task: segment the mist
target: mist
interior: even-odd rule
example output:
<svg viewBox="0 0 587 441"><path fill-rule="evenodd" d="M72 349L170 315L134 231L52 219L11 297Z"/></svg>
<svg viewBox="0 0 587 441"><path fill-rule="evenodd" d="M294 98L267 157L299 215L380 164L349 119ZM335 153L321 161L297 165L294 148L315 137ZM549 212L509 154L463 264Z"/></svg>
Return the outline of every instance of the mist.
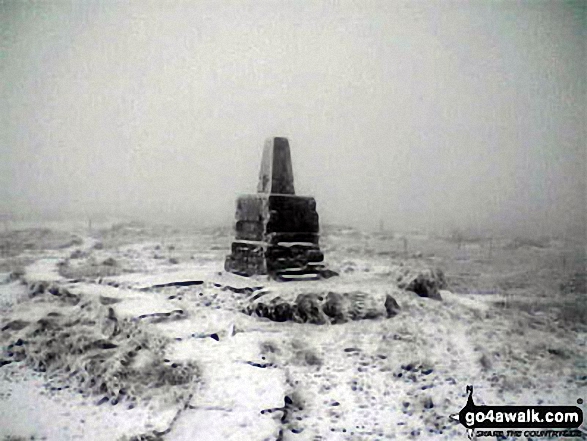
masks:
<svg viewBox="0 0 587 441"><path fill-rule="evenodd" d="M264 139L272 135L289 137L297 194L315 196L321 223L347 224L366 229L424 229L447 232L452 229L533 234L585 234L586 218L586 4L582 2L281 2L139 2L129 5L116 2L1 2L0 7L0 150L0 213L10 216L65 216L89 218L105 214L160 221L231 225L237 194L255 192Z"/></svg>

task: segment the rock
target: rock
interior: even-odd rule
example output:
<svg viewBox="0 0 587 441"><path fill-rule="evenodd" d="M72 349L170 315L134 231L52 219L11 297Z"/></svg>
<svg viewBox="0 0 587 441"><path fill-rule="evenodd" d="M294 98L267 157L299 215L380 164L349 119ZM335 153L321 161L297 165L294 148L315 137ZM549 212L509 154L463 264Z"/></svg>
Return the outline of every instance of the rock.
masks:
<svg viewBox="0 0 587 441"><path fill-rule="evenodd" d="M405 287L406 290L414 292L421 297L425 297L437 300L442 300L439 290L446 288L446 283L443 272L441 270L427 269L417 273L406 282L405 278L400 287Z"/></svg>
<svg viewBox="0 0 587 441"><path fill-rule="evenodd" d="M330 322L324 313L317 295L312 293L308 294L301 294L296 298L294 316L294 320L304 323L323 324Z"/></svg>
<svg viewBox="0 0 587 441"><path fill-rule="evenodd" d="M343 296L341 294L333 292L329 292L326 297L323 307L323 310L326 315L330 317L333 323L340 323L346 321L345 312L346 308L345 308Z"/></svg>
<svg viewBox="0 0 587 441"><path fill-rule="evenodd" d="M102 265L109 266L113 267L117 265L117 263L115 259L111 257L110 257L106 259L102 262Z"/></svg>
<svg viewBox="0 0 587 441"><path fill-rule="evenodd" d="M44 294L46 290L49 286L49 283L48 283L44 281L40 282L36 282L29 285L29 297L34 297L40 294Z"/></svg>
<svg viewBox="0 0 587 441"><path fill-rule="evenodd" d="M336 272L332 270L328 269L321 269L319 273L321 278L325 279L329 279L329 278L338 276L340 275Z"/></svg>
<svg viewBox="0 0 587 441"><path fill-rule="evenodd" d="M344 296L348 305L348 318L352 320L372 319L388 315L385 308L385 298L381 295L359 291L354 291L349 293L345 293Z"/></svg>
<svg viewBox="0 0 587 441"><path fill-rule="evenodd" d="M271 320L279 322L284 322L293 319L293 309L291 305L287 303L283 302L278 304L273 308Z"/></svg>
<svg viewBox="0 0 587 441"><path fill-rule="evenodd" d="M269 318L269 307L260 301L256 306L254 311L258 317Z"/></svg>
<svg viewBox="0 0 587 441"><path fill-rule="evenodd" d="M301 323L323 324L330 323L334 324L347 322L351 320L373 319L383 317L393 317L401 309L394 298L388 293L370 293L359 291L355 291L347 293L329 292L325 295L321 293L300 293L294 302L285 300L278 296L268 301L254 301L242 311L250 315L254 314L277 322L294 321Z"/></svg>
<svg viewBox="0 0 587 441"><path fill-rule="evenodd" d="M267 318L273 321L280 322L284 322L293 319L293 309L292 305L286 302L280 297L276 297L271 300L269 305L261 302L258 303L254 306L248 308L247 311L250 315L254 312L257 316Z"/></svg>
<svg viewBox="0 0 587 441"><path fill-rule="evenodd" d="M385 304L385 308L387 313L387 317L390 318L396 316L400 309L400 307L396 300L389 294L386 295Z"/></svg>
<svg viewBox="0 0 587 441"><path fill-rule="evenodd" d="M20 330L28 326L29 322L21 320L13 320L5 325L1 330L4 332L5 331L13 330L16 331Z"/></svg>

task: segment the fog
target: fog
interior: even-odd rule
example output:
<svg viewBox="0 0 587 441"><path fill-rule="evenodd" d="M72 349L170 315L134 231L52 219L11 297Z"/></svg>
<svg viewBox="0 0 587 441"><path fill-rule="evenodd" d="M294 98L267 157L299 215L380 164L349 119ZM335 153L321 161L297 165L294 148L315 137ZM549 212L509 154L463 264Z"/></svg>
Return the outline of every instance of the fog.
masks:
<svg viewBox="0 0 587 441"><path fill-rule="evenodd" d="M444 232L456 228L480 231L544 234L585 234L586 210L586 4L582 2L350 2L277 1L111 2L15 2L0 2L1 55L0 60L0 212L6 216L65 216L89 218L102 214L168 222L231 225L237 194L255 192L264 138L284 135L290 139L296 193L315 196L322 223L348 224L366 229L425 229Z"/></svg>

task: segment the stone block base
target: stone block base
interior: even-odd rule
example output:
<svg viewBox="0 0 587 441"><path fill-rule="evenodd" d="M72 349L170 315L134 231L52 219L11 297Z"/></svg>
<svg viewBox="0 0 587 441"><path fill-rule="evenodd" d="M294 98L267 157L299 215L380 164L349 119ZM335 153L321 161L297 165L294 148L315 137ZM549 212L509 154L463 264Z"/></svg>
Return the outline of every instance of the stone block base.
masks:
<svg viewBox="0 0 587 441"><path fill-rule="evenodd" d="M324 258L319 248L319 221L314 198L287 194L256 194L240 196L237 200L236 221L236 239L232 245L231 254L226 258L225 269L231 272L248 276L256 274L267 274L278 279L287 280L298 278L319 277L324 268L321 264Z"/></svg>
<svg viewBox="0 0 587 441"><path fill-rule="evenodd" d="M311 242L280 242L276 244L260 241L241 241L232 242L232 252L225 260L225 270L231 272L248 276L256 274L266 274L276 277L281 275L310 274L317 274L323 269L322 262L324 257L318 246Z"/></svg>
<svg viewBox="0 0 587 441"><path fill-rule="evenodd" d="M270 241L304 242L308 241L317 244L319 229L319 221L314 198L292 195L257 194L240 196L237 200L236 221L236 240L266 241L269 235L276 235L276 239ZM279 237L281 233L286 235L283 240ZM296 237L297 233L301 236Z"/></svg>

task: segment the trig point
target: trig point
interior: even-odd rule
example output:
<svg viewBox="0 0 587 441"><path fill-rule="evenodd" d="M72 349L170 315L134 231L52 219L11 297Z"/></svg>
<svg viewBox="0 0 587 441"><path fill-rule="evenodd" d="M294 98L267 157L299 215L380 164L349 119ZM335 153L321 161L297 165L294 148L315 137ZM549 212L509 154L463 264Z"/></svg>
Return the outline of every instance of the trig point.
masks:
<svg viewBox="0 0 587 441"><path fill-rule="evenodd" d="M256 195L241 195L237 200L235 229L236 237L232 245L232 253L226 257L225 270L247 276L258 274L267 274L279 280L312 279L331 276L335 273L325 269L322 263L323 255L319 247L319 223L315 199L311 197L295 195L293 173L288 138L277 137L267 139L264 148Z"/></svg>

